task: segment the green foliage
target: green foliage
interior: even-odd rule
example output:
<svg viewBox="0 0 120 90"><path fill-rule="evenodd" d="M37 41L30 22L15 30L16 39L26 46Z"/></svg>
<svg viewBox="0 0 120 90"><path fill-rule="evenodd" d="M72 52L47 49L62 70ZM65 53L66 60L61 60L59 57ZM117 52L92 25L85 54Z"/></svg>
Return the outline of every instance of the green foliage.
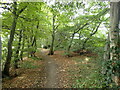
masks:
<svg viewBox="0 0 120 90"><path fill-rule="evenodd" d="M31 57L31 59L39 61L39 60L43 60L43 58L35 57Z"/></svg>
<svg viewBox="0 0 120 90"><path fill-rule="evenodd" d="M104 73L103 77L104 75L104 85L103 83L104 87L108 86L106 87L112 87L110 88L116 87L116 86L112 78L110 77L119 76L120 76L119 67L120 69L120 61L108 60L107 60L103 62ZM115 72L116 70L117 72L118 73Z"/></svg>
<svg viewBox="0 0 120 90"><path fill-rule="evenodd" d="M102 65L103 71L104 76L103 74L104 78L104 81L103 86L106 87L114 88L118 88L120 86L116 86L115 82L113 77L116 76L118 76L119 78L120 74L120 61L115 59L119 57L118 52L119 54L119 49L114 48L116 47L111 47L110 50L104 52L106 53L107 52L111 52L115 51L117 52L114 52L113 57L112 59L108 58L104 61L103 62L103 67ZM110 42L107 42L107 44L110 44ZM105 55L109 56L107 54Z"/></svg>
<svg viewBox="0 0 120 90"><path fill-rule="evenodd" d="M33 62L29 61L25 61L21 64L20 65L21 68L30 69L38 68L40 66L33 65Z"/></svg>
<svg viewBox="0 0 120 90"><path fill-rule="evenodd" d="M84 59L74 58L72 59L82 64L79 64L76 66L80 68L78 72L70 72L74 74L75 73L79 73L79 75L73 78L75 78L75 83L76 81L75 85L74 83L72 87L75 88L102 88L103 78L102 74L100 72L101 68L100 70L101 66L101 64L99 63L101 63L99 59L98 58L94 59L96 58L92 58L90 57L91 58L86 57L85 59L83 58ZM83 64L81 63L85 62L86 59L87 59L89 60L86 65L85 63Z"/></svg>
<svg viewBox="0 0 120 90"><path fill-rule="evenodd" d="M112 78L113 73L112 69L113 71L112 62L111 60L108 60L103 62L104 76L104 81L103 86L106 87L106 86L109 87L113 87L113 82L111 76Z"/></svg>
<svg viewBox="0 0 120 90"><path fill-rule="evenodd" d="M15 30L14 41L12 47L13 48L12 63L14 62L15 53L18 46L19 36L19 31L23 29L22 35L22 39L19 51L19 56L16 58L20 58L20 55L23 50L23 57L30 53L30 52L42 47L42 45L50 45L51 43L52 38L53 20L53 15L55 15L55 29L56 27L55 36L55 44L54 46L55 50L66 50L66 49L70 43L71 38L73 33L76 31L81 30L75 34L79 36L75 36L72 43L71 51L77 50L82 48L82 45L86 38L90 37L90 38L86 44L86 49L90 49L99 52L104 53L100 50L104 45L105 41L105 37L102 32L98 30L98 31L95 36L89 37L92 32L92 31L96 26L99 22L104 22L108 27L109 20L105 16L108 12L109 11L108 4L103 2L91 2L93 3L76 2L78 1L72 2L71 1L67 3L61 2L63 3L57 2L55 4L49 5L47 3L43 2L18 2L17 7L17 14L23 7L27 6L25 10L19 15L17 22L16 31ZM2 19L3 17L2 24L3 29L2 32L2 39L3 37L2 45L3 47L2 52L2 63L4 64L6 57L7 50L6 49L7 47L7 43L9 39L10 31L13 19L12 13L11 12L6 10L2 14ZM101 77L99 73L99 71L95 70L97 72L92 74L93 71L94 73L94 70L89 71L91 72L86 73L82 72L83 75L90 74L90 75L87 81L86 77L77 79L76 82L77 84L72 87L76 87L83 88L86 87L102 87L99 83L99 79L101 79ZM27 69L39 67L32 64L34 63L27 61L20 65L22 69L23 68L29 68ZM66 52L61 55L65 56L71 56L71 53ZM42 58L32 57L30 57L34 60L42 60ZM36 38L36 45L31 46L34 40L33 37ZM82 29L79 28L85 24L88 23L88 25ZM80 67L88 68L87 67L87 65L83 66ZM10 6L8 6L12 9L14 7ZM98 63L98 60L94 61L94 62ZM114 67L118 67L119 63L117 66ZM109 65L108 62L107 65Z"/></svg>
<svg viewBox="0 0 120 90"><path fill-rule="evenodd" d="M87 77L81 78L76 80L76 85L73 85L73 88L102 88L102 86L100 80L102 79L99 73L93 73L88 76L90 77L85 78Z"/></svg>
<svg viewBox="0 0 120 90"><path fill-rule="evenodd" d="M69 56L67 57L71 56L71 53L65 52L61 55L65 56Z"/></svg>

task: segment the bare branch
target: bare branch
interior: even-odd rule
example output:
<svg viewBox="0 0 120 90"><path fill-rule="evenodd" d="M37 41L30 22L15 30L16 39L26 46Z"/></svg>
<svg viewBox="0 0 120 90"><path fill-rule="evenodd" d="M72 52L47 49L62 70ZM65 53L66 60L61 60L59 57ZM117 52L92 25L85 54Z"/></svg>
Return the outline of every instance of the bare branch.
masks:
<svg viewBox="0 0 120 90"><path fill-rule="evenodd" d="M0 7L1 8L9 10L11 12L12 12L10 8L4 7Z"/></svg>
<svg viewBox="0 0 120 90"><path fill-rule="evenodd" d="M0 4L6 5L10 5L14 3L1 3L0 1Z"/></svg>

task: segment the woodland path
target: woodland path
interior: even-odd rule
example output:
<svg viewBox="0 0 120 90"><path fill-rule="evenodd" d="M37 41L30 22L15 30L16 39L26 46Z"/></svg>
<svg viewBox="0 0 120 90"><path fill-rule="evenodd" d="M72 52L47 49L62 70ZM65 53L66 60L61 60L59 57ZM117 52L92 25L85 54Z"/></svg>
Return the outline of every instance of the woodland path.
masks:
<svg viewBox="0 0 120 90"><path fill-rule="evenodd" d="M93 76L98 75L100 74L95 70L98 70L99 66L96 63L99 61L95 61L98 59L95 59L96 55L95 56L93 59L89 57L85 56L76 55L76 57L74 54L74 57L69 57L69 58L62 55L63 52L64 54L64 51L55 51L54 55L47 55L49 50L45 49L39 49L39 50L36 54L36 55L38 59L37 60L31 59L33 58L24 57L24 59L21 63L20 65L24 65L25 66L18 69L15 71L14 69L11 69L11 74L15 75L13 74L16 72L17 74L17 76L12 78L3 80L3 82L2 87L5 88L69 88L73 87L73 84L76 85L76 80L79 79L81 80L80 84L78 82L78 86L79 85L84 84L84 81L86 81L86 76L88 80L88 85L87 83L85 87L89 87L93 85L94 84L94 87L96 87L94 83L95 83L97 82L95 81L97 80L93 81L95 77ZM93 57L93 54L89 54L90 56L92 55ZM29 66L31 68L25 68ZM91 80L90 82L90 83L89 84L89 80ZM92 82L94 82L92 85L91 81ZM97 81L99 81L99 77L98 79Z"/></svg>
<svg viewBox="0 0 120 90"><path fill-rule="evenodd" d="M45 60L45 69L44 69L47 77L46 80L46 82L45 87L48 88L58 88L59 86L58 73L57 74L59 67L59 66L54 59L53 59L46 55L48 53L45 51L41 51L42 58Z"/></svg>
<svg viewBox="0 0 120 90"><path fill-rule="evenodd" d="M69 76L66 67L67 69L67 64L69 63L68 60L65 60L63 61L64 58L57 54L48 56L48 54L47 56L49 50L45 49L40 49L39 52L36 53L36 55L38 58L42 58L42 60L38 59L39 60L33 60L30 58L25 57L22 63L21 61L21 64L24 64L24 67L28 67L26 65L30 64L29 63L35 66L37 68L20 68L16 70L12 69L14 70L10 69L13 71L11 71L14 76L15 71L16 72L18 76L14 77L10 79L7 79L3 80L3 84L2 87L5 88L65 88L72 87L70 86L68 81L70 81L68 76Z"/></svg>

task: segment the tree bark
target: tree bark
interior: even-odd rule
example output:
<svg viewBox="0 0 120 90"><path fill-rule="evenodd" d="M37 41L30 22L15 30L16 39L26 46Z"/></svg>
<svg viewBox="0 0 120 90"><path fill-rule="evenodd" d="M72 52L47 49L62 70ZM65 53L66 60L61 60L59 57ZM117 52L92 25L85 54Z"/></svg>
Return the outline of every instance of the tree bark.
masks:
<svg viewBox="0 0 120 90"><path fill-rule="evenodd" d="M12 55L12 45L14 37L16 25L17 23L17 19L18 17L16 13L17 9L17 4L15 1L13 4L13 20L10 34L10 38L8 42L8 48L7 46L8 51L6 59L5 68L4 66L3 75L5 75L10 76L9 72L11 59Z"/></svg>
<svg viewBox="0 0 120 90"><path fill-rule="evenodd" d="M110 36L108 32L108 36L107 41L104 48L104 60L109 60L110 58Z"/></svg>
<svg viewBox="0 0 120 90"><path fill-rule="evenodd" d="M118 51L119 49L119 31L120 17L120 2L111 2L110 13L110 25L111 27L109 31L110 37L110 50L111 48L110 55L110 60L112 60L113 64L112 62L112 66L114 69L113 70L114 76L112 78L116 85L119 86L120 86L120 67L118 63L116 62L120 62L119 57L120 52Z"/></svg>
<svg viewBox="0 0 120 90"><path fill-rule="evenodd" d="M25 42L24 44L25 40L24 33L22 37L23 37L23 39L22 46L20 54L20 59L23 60L23 53Z"/></svg>
<svg viewBox="0 0 120 90"><path fill-rule="evenodd" d="M1 61L2 52L1 54L2 49L1 46L2 48L1 36L0 37L0 59Z"/></svg>
<svg viewBox="0 0 120 90"><path fill-rule="evenodd" d="M27 49L28 53L28 58L30 53L29 49L28 51L29 48L30 50L30 41L32 40L28 40L30 39L28 35L27 37L28 41L27 39L27 46L28 49Z"/></svg>
<svg viewBox="0 0 120 90"><path fill-rule="evenodd" d="M8 41L8 48L7 46L8 51L6 59L5 66L3 71L3 75L8 76L10 76L9 69L10 69L10 65L12 54L12 46L14 38L15 31L17 23L17 20L19 16L27 6L23 7L22 9L18 11L17 6L17 2L15 1L13 1L13 7L12 5L13 11L12 12L13 16L13 20L10 33L10 37Z"/></svg>
<svg viewBox="0 0 120 90"><path fill-rule="evenodd" d="M55 28L55 17L56 17L53 13L53 25L52 36L52 40L50 50L48 55L53 55L54 53L54 46L55 36L55 32L57 28Z"/></svg>
<svg viewBox="0 0 120 90"><path fill-rule="evenodd" d="M15 61L14 68L17 69L18 67L19 55L19 51L21 46L22 34L22 30L20 30L19 36L19 40L16 52L15 57L14 63Z"/></svg>
<svg viewBox="0 0 120 90"><path fill-rule="evenodd" d="M71 52L70 51L70 49L72 45L73 40L75 35L75 30L74 33L73 32L72 37L69 43L69 45L67 49L67 53Z"/></svg>
<svg viewBox="0 0 120 90"><path fill-rule="evenodd" d="M79 46L81 45L81 41L80 43L81 39L81 30L79 33Z"/></svg>

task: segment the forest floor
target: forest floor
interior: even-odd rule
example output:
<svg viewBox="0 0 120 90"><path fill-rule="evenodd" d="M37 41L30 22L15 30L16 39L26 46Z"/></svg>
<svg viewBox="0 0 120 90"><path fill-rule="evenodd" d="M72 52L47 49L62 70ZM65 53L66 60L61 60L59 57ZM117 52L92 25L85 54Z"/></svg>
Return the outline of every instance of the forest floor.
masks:
<svg viewBox="0 0 120 90"><path fill-rule="evenodd" d="M99 57L95 54L81 55L73 53L73 57L66 57L63 53L65 52L63 51L55 51L55 54L50 56L46 55L48 54L48 49L39 49L39 53L38 51L36 54L37 57L33 58L28 58L26 57L25 56L23 61L19 62L21 68L14 70L15 69L11 68L11 75L13 75L17 74L16 77L7 78L3 79L2 87L5 88L74 88L83 87L87 88L92 85L95 88L98 83L96 79L96 78L99 79L99 78L95 76L99 75L98 70L99 70L99 66L96 62L96 58ZM87 83L89 84L84 84ZM86 80L87 78L87 82Z"/></svg>

